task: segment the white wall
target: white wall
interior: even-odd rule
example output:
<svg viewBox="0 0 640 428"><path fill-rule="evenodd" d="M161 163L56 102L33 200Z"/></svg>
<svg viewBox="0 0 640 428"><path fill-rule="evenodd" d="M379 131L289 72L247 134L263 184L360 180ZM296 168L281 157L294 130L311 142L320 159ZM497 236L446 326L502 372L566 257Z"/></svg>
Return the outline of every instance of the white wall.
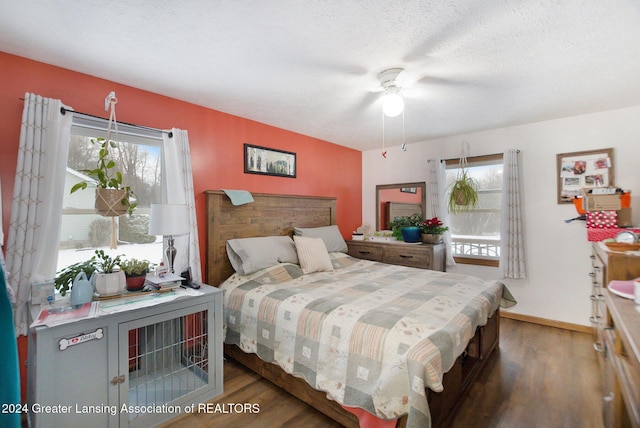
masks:
<svg viewBox="0 0 640 428"><path fill-rule="evenodd" d="M509 310L515 313L582 325L589 325L590 309L590 244L587 240L584 221L577 221L567 224L564 220L578 216L573 205L557 204L557 179L556 154L561 153L614 147L615 185L632 191L632 209L634 225L640 225L640 105L628 108L468 134L408 145L405 153L398 147L387 147L387 159L381 157L381 149L363 152L363 222L375 225L375 185L414 181L426 181L427 160L431 158L454 158L460 156L461 142L466 140L471 146L470 156L499 153L508 148L521 149L527 252L528 278L524 280L503 280L519 302ZM458 265L449 271L498 280L498 268Z"/></svg>

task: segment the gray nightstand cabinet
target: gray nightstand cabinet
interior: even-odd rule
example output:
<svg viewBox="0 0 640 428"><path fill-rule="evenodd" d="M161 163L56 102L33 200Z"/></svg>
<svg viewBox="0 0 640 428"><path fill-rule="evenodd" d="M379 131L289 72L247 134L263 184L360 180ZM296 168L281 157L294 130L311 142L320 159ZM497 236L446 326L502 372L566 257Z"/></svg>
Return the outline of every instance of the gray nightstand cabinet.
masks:
<svg viewBox="0 0 640 428"><path fill-rule="evenodd" d="M370 241L357 241L347 240L348 250L348 254L354 257L391 264L441 271L446 271L446 259L445 261L446 248L444 244L420 244L390 243Z"/></svg>
<svg viewBox="0 0 640 428"><path fill-rule="evenodd" d="M52 327L42 326L31 328L29 334L28 381L28 417L31 427L150 427L178 416L189 406L204 403L223 391L222 343L222 291L202 284L199 296L181 296L174 300L140 308L87 318ZM99 302L112 305L122 298Z"/></svg>

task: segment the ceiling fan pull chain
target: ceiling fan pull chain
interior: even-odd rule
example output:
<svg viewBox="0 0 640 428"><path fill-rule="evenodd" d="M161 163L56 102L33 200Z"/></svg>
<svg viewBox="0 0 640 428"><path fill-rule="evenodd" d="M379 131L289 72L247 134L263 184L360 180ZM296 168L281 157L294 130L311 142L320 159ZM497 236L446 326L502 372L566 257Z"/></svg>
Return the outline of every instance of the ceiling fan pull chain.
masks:
<svg viewBox="0 0 640 428"><path fill-rule="evenodd" d="M385 146L385 115L383 111L382 116L382 154L381 152L382 157L386 159L387 151L386 153Z"/></svg>
<svg viewBox="0 0 640 428"><path fill-rule="evenodd" d="M407 148L405 142L405 114L403 109L402 116L402 142L401 147L402 151L406 151Z"/></svg>

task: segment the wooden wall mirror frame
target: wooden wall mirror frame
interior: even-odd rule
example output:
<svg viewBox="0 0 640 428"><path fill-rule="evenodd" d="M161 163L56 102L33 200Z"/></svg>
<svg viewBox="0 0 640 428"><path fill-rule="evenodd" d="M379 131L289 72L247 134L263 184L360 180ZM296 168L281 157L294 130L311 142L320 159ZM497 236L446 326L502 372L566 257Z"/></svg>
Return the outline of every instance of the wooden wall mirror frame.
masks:
<svg viewBox="0 0 640 428"><path fill-rule="evenodd" d="M376 185L376 225L375 230L384 230L388 228L384 225L381 225L381 221L385 216L383 210L385 209L383 204L390 202L407 202L419 204L422 217L425 218L426 214L426 182L411 182L409 183L401 183ZM403 196L397 200L391 200L381 195L384 193L388 193L387 190L397 190L398 194ZM411 215L411 213L405 215Z"/></svg>

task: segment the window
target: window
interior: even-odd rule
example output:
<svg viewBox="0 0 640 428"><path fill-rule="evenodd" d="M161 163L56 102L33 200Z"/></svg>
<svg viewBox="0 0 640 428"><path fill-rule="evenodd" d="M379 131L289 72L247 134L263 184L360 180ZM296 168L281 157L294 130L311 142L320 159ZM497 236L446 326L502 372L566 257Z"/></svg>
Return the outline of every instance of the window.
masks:
<svg viewBox="0 0 640 428"><path fill-rule="evenodd" d="M86 169L93 169L100 150L90 141L99 137L107 138L107 120L75 113L73 121L66 174L58 258L57 271L71 264L89 259L93 254L94 250L99 248L113 256L122 255L126 258L146 259L157 264L162 258L162 237L148 235L149 212L151 203L161 203L164 192L164 181L162 165L162 137L160 131L150 130L124 124L118 124L119 131L118 136L120 151L114 150L118 163L123 165L123 181L134 190L138 205L131 216L125 215L118 217L104 217L96 213L94 209L95 196L94 185L70 194L70 189L75 183L91 179L81 172ZM110 249L112 229L117 239L117 249ZM110 139L116 139L113 131Z"/></svg>
<svg viewBox="0 0 640 428"><path fill-rule="evenodd" d="M498 266L500 255L500 229L503 163L501 154L467 158L469 175L478 181L478 204L469 211L450 215L450 227L452 242L452 252L457 263L493 266ZM446 176L448 188L457 176L460 169L460 159L446 160L447 167Z"/></svg>

